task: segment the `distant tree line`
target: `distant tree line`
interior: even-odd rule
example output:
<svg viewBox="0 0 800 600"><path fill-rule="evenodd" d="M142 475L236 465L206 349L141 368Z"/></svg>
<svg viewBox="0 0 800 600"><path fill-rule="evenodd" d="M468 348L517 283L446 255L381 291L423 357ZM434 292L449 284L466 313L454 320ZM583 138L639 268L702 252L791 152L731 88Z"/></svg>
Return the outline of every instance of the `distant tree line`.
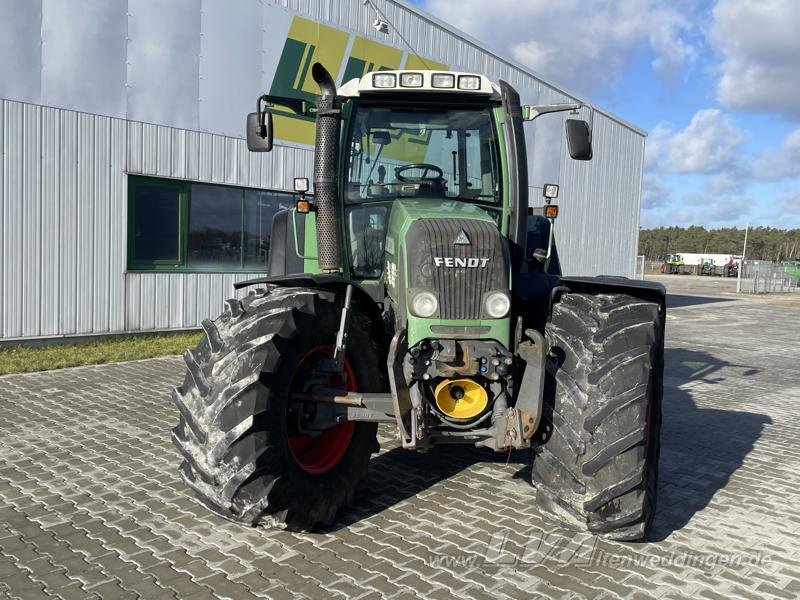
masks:
<svg viewBox="0 0 800 600"><path fill-rule="evenodd" d="M639 243L639 253L651 261L662 261L668 254L685 252L741 255L745 234L744 229L734 228L725 228L708 230L701 226L693 226L682 228L674 226L640 230ZM800 229L785 230L768 227L754 227L749 230L747 242L747 257L753 260L800 260Z"/></svg>

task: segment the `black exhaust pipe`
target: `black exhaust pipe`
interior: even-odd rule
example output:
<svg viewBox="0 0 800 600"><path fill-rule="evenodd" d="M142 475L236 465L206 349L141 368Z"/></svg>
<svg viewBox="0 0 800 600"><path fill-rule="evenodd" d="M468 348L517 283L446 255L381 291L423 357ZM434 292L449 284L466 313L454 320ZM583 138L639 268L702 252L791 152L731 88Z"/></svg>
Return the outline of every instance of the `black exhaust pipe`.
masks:
<svg viewBox="0 0 800 600"><path fill-rule="evenodd" d="M324 272L332 272L339 271L341 267L339 235L339 227L336 210L338 160L340 129L341 125L340 112L336 104L336 89L334 79L321 63L315 63L312 68L312 77L319 87L321 96L318 103L316 118L316 132L314 178L315 202L317 208L316 215L316 226L318 242L318 257L320 269Z"/></svg>

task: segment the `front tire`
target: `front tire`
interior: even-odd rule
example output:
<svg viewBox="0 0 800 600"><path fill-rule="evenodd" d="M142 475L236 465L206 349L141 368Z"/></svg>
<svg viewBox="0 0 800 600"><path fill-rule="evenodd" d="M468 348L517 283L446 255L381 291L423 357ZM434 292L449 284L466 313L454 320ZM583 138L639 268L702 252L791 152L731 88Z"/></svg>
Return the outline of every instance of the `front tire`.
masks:
<svg viewBox="0 0 800 600"><path fill-rule="evenodd" d="M366 472L371 453L377 451L376 424L348 422L329 428L316 438L298 434L286 399L308 378L316 360L331 356L342 307L333 293L297 288L279 288L271 292L253 293L242 301L228 300L227 309L216 321L203 321L205 335L196 349L184 355L188 370L183 385L172 392L180 413L179 421L171 436L183 459L180 469L182 478L202 503L225 518L255 526L260 524L307 531L319 523L330 523L343 505L350 503ZM382 350L369 320L353 309L349 329L349 347L359 352L348 352L345 364L346 381L330 382L338 388L343 384L350 390L381 392L385 387L385 376L380 368Z"/></svg>
<svg viewBox="0 0 800 600"><path fill-rule="evenodd" d="M535 444L532 477L539 505L567 522L608 538L620 540L636 540L645 537L656 510L663 376L663 310L659 304L623 294L566 293L553 308L552 318L545 331L551 348L547 368L543 422L534 439Z"/></svg>

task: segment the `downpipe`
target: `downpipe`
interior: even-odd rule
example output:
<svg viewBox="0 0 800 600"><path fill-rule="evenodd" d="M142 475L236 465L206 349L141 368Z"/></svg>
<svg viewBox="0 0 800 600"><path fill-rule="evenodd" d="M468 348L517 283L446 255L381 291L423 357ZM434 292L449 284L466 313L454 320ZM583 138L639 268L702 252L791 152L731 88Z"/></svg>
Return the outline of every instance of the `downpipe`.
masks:
<svg viewBox="0 0 800 600"><path fill-rule="evenodd" d="M341 113L336 104L336 89L334 79L321 63L315 63L312 68L312 77L319 87L321 95L317 106L314 175L314 183L316 211L316 225L318 244L318 258L321 271L327 273L340 271L341 267L339 228L336 211L339 141L341 125Z"/></svg>

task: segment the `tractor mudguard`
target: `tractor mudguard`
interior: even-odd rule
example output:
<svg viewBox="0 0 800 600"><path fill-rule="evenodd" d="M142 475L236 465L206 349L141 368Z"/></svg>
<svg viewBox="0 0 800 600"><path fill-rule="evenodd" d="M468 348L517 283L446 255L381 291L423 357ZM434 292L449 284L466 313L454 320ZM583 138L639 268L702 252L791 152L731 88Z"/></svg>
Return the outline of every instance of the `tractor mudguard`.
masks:
<svg viewBox="0 0 800 600"><path fill-rule="evenodd" d="M658 282L632 279L626 277L602 275L593 277L584 276L572 277L562 277L557 286L553 289L551 299L551 310L561 293L568 290L573 292L594 293L620 293L646 300L657 302L661 305L662 310L666 310L666 289L664 285Z"/></svg>
<svg viewBox="0 0 800 600"><path fill-rule="evenodd" d="M353 281L348 279L337 273L311 274L305 273L285 275L269 276L256 278L234 283L234 289L240 289L255 285L286 287L300 287L330 290L343 297L348 285L353 285L353 300L359 307L362 312L372 320L374 327L382 329L382 313L376 301L364 287Z"/></svg>
<svg viewBox="0 0 800 600"><path fill-rule="evenodd" d="M548 317L562 292L601 293L620 293L659 303L663 315L666 305L666 288L659 283L612 276L582 277L556 277L541 273L529 278L530 286L515 290L529 296L528 303L540 295L545 287L551 293ZM521 412L523 428L522 436L526 441L535 433L541 419L545 377L545 361L548 350L547 343L543 336L536 328L526 328L524 339L519 345L517 352L520 363L518 374L519 383L516 394L515 408Z"/></svg>

